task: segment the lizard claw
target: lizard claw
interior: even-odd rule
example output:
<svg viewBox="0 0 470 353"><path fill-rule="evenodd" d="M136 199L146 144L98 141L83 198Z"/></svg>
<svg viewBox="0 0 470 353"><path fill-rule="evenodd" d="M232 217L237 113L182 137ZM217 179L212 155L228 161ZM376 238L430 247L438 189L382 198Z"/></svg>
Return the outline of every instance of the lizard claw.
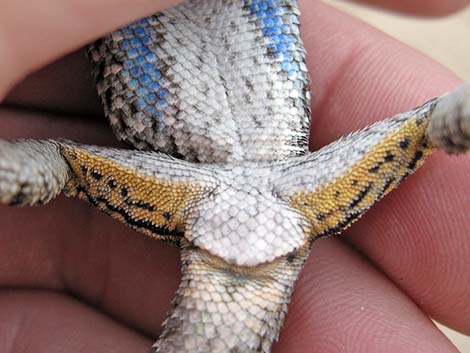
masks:
<svg viewBox="0 0 470 353"><path fill-rule="evenodd" d="M466 83L449 94L441 98L438 102L436 107L431 116L427 134L432 144L448 153L460 153L470 150L470 83Z"/></svg>

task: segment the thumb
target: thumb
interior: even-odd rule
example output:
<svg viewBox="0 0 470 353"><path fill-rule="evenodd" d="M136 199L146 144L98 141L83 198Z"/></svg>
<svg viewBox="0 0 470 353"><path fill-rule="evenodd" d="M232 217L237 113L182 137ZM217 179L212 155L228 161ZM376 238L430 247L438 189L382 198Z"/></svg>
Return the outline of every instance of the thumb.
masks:
<svg viewBox="0 0 470 353"><path fill-rule="evenodd" d="M35 0L27 1L7 0L2 2L2 10L0 14L0 75L0 100L4 97L8 90L18 81L32 71L114 29L132 21L176 4L181 0L98 0Z"/></svg>
<svg viewBox="0 0 470 353"><path fill-rule="evenodd" d="M417 15L424 16L445 16L457 11L465 7L469 4L469 0L392 0L353 0L356 2L364 3L370 5L385 8L394 11Z"/></svg>

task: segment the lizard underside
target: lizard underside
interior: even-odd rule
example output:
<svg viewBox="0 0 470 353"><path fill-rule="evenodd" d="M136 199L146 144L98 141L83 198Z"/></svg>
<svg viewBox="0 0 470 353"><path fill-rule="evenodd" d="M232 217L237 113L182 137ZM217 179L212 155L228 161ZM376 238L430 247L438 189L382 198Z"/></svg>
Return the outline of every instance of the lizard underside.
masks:
<svg viewBox="0 0 470 353"><path fill-rule="evenodd" d="M68 141L0 140L0 201L6 204L33 205L46 203L63 191L84 200L138 231L181 247L182 279L160 337L153 348L154 352L197 353L269 352L280 331L294 285L313 241L319 238L340 233L420 166L434 149L439 148L451 153L467 151L470 147L470 86L464 86L449 94L432 100L413 110L382 121L346 136L315 152L308 153L310 110L310 90L303 46L299 34L299 14L296 0L193 0L124 27L91 45L88 53L105 113L118 137L132 144L137 149L129 150L83 145Z"/></svg>

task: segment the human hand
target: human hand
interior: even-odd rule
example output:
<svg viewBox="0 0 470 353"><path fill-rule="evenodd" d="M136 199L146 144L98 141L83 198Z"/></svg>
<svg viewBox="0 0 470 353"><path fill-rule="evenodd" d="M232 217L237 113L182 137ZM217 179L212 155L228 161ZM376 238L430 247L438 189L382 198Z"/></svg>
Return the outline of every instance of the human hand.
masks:
<svg viewBox="0 0 470 353"><path fill-rule="evenodd" d="M456 352L428 319L427 314L468 333L470 329L469 292L470 222L466 215L470 205L465 193L470 164L467 157L449 157L436 153L419 172L379 204L348 231L345 239L333 238L315 242L310 259L297 285L286 324L274 352ZM0 310L0 352L146 352L158 332L179 279L179 251L136 233L77 200L60 198L41 208L1 208L0 261ZM312 147L317 148L348 132L362 127L373 121L410 108L459 84L459 80L439 65L358 22L320 3L302 1L302 33L307 48L313 95ZM7 104L0 111L2 137L65 137L85 142L110 145L115 142L101 115L82 53L67 58L28 79L6 100ZM159 5L133 1L136 13L122 11L109 22L101 21L97 30L93 19L87 19L90 25L70 26L81 29L67 37L65 28L77 22L68 19L59 35L68 39L62 42L54 36L52 22L49 47L39 46L42 29L25 31L22 41L15 41L15 50L25 61L6 58L2 67L2 92L32 69L112 28L157 9ZM108 0L71 14L94 14L116 2ZM42 107L44 112L20 109L23 107ZM121 0L113 9L117 11L127 1ZM73 4L79 8L89 1Z"/></svg>

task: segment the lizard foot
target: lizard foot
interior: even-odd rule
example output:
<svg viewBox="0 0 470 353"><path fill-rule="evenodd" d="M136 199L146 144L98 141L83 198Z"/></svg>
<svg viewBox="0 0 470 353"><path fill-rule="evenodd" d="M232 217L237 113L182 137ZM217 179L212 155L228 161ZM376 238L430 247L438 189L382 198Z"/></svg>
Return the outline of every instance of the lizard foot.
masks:
<svg viewBox="0 0 470 353"><path fill-rule="evenodd" d="M0 140L0 203L15 205L30 205L46 203L60 192L68 179L68 167L61 156L59 150L58 144L50 141L44 141L22 140L12 142Z"/></svg>
<svg viewBox="0 0 470 353"><path fill-rule="evenodd" d="M470 82L460 87L446 96L440 99L430 119L430 123L428 129L427 134L432 144L448 153L460 153L470 150Z"/></svg>

